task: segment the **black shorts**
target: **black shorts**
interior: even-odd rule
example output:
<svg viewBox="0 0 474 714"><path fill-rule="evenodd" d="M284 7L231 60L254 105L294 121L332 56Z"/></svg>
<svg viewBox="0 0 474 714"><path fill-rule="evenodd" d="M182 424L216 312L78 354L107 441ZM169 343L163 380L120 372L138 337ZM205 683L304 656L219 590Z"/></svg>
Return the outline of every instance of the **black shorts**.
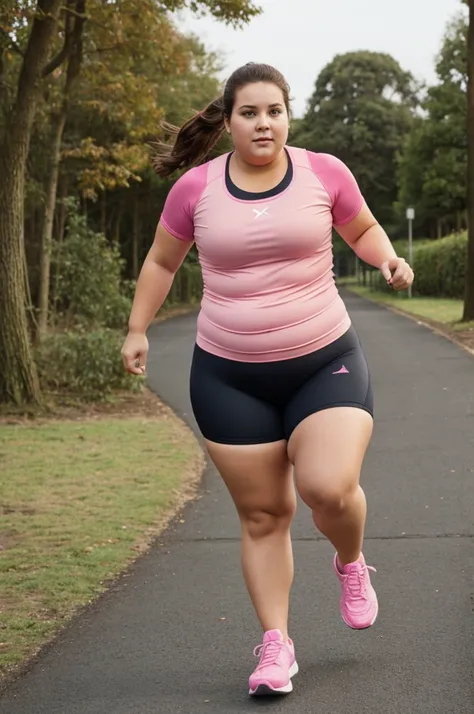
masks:
<svg viewBox="0 0 474 714"><path fill-rule="evenodd" d="M248 363L231 360L212 355L195 344L190 377L190 393L193 412L202 434L207 440L227 444L256 444L288 440L296 426L308 416L321 410L334 407L349 406L362 409L373 415L373 400L368 366L356 332L352 325L347 332L328 346L302 357L266 363Z"/></svg>

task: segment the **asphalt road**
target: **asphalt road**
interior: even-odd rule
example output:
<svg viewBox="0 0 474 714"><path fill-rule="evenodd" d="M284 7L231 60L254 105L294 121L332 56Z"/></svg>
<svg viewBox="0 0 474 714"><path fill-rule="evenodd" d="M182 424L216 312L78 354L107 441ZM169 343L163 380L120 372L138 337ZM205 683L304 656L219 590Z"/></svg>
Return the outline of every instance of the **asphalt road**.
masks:
<svg viewBox="0 0 474 714"><path fill-rule="evenodd" d="M291 633L296 645L300 672L294 680L294 692L284 699L249 700L246 681L255 664L251 649L260 641L260 630L247 597L240 572L239 527L231 500L211 466L205 474L199 500L189 505L147 556L141 558L100 602L70 626L23 677L13 684L0 699L1 714L219 714L267 709L288 714L470 714L474 713L474 542L474 359L461 349L418 324L354 296L343 294L370 363L375 392L376 428L364 468L363 483L370 504L364 550L368 562L379 570L372 578L380 600L380 615L375 627L363 632L350 631L341 621L338 608L339 588L331 569L332 548L316 534L308 511L301 503L293 528L296 573L292 599ZM188 372L195 330L195 316L185 316L150 328L149 385L195 429L188 398Z"/></svg>

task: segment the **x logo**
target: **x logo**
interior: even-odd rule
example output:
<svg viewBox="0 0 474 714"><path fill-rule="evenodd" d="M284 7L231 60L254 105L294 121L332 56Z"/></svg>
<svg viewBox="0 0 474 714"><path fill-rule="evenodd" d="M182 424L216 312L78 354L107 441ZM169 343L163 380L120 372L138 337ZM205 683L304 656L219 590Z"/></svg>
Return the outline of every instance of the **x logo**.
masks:
<svg viewBox="0 0 474 714"><path fill-rule="evenodd" d="M264 209L260 211L257 209L253 209L253 211L256 215L255 214L255 219L260 217L260 216L264 215L268 216L269 214L267 213L268 207L265 207Z"/></svg>

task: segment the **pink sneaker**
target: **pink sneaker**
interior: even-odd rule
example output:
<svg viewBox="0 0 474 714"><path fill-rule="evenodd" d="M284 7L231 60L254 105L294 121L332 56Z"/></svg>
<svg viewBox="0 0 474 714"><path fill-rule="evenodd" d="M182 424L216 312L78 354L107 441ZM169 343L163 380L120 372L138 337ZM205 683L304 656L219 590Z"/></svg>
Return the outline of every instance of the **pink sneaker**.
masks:
<svg viewBox="0 0 474 714"><path fill-rule="evenodd" d="M375 591L371 584L369 570L375 572L375 568L366 565L364 557L361 553L358 561L345 565L342 572L336 554L334 558L334 568L342 586L340 609L343 621L350 627L354 629L365 629L374 624L378 614L378 603Z"/></svg>
<svg viewBox="0 0 474 714"><path fill-rule="evenodd" d="M271 630L264 633L263 643L255 648L254 655L260 658L259 664L249 679L249 692L250 696L274 695L290 693L293 688L291 679L298 671L298 666L295 657L294 643L289 639L287 643L282 642L282 633L278 630Z"/></svg>

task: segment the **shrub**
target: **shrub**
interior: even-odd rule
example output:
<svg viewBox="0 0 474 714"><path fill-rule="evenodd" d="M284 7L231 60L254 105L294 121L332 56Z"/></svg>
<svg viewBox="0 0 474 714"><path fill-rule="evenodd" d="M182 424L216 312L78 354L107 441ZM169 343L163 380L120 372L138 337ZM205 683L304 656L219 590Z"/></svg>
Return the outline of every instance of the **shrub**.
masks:
<svg viewBox="0 0 474 714"><path fill-rule="evenodd" d="M36 358L42 387L49 390L62 391L77 396L86 401L103 401L116 390L140 391L142 384L142 380L126 373L123 367L120 353L124 338L122 332L110 329L103 328L90 331L84 330L53 333L37 348Z"/></svg>
<svg viewBox="0 0 474 714"><path fill-rule="evenodd" d="M442 239L429 241L415 242L413 248L413 268L415 272L415 280L413 286L413 295L432 297L441 297L462 299L464 295L467 258L467 232L452 235ZM393 244L398 255L408 260L408 243L402 241ZM378 270L372 281L372 286L378 289L389 289Z"/></svg>
<svg viewBox="0 0 474 714"><path fill-rule="evenodd" d="M86 218L77 212L77 207L72 201L68 216L68 234L62 245L57 250L54 263L57 276L56 289L56 306L69 325L101 325L107 327L122 327L126 325L131 306L132 285L121 280L124 262L121 258L118 247L108 243L105 236L90 229L87 225Z"/></svg>
<svg viewBox="0 0 474 714"><path fill-rule="evenodd" d="M424 245L417 249L414 255L414 268L416 275L416 281L415 294L422 296L431 296L463 299L464 294L467 257L467 233L453 235Z"/></svg>

